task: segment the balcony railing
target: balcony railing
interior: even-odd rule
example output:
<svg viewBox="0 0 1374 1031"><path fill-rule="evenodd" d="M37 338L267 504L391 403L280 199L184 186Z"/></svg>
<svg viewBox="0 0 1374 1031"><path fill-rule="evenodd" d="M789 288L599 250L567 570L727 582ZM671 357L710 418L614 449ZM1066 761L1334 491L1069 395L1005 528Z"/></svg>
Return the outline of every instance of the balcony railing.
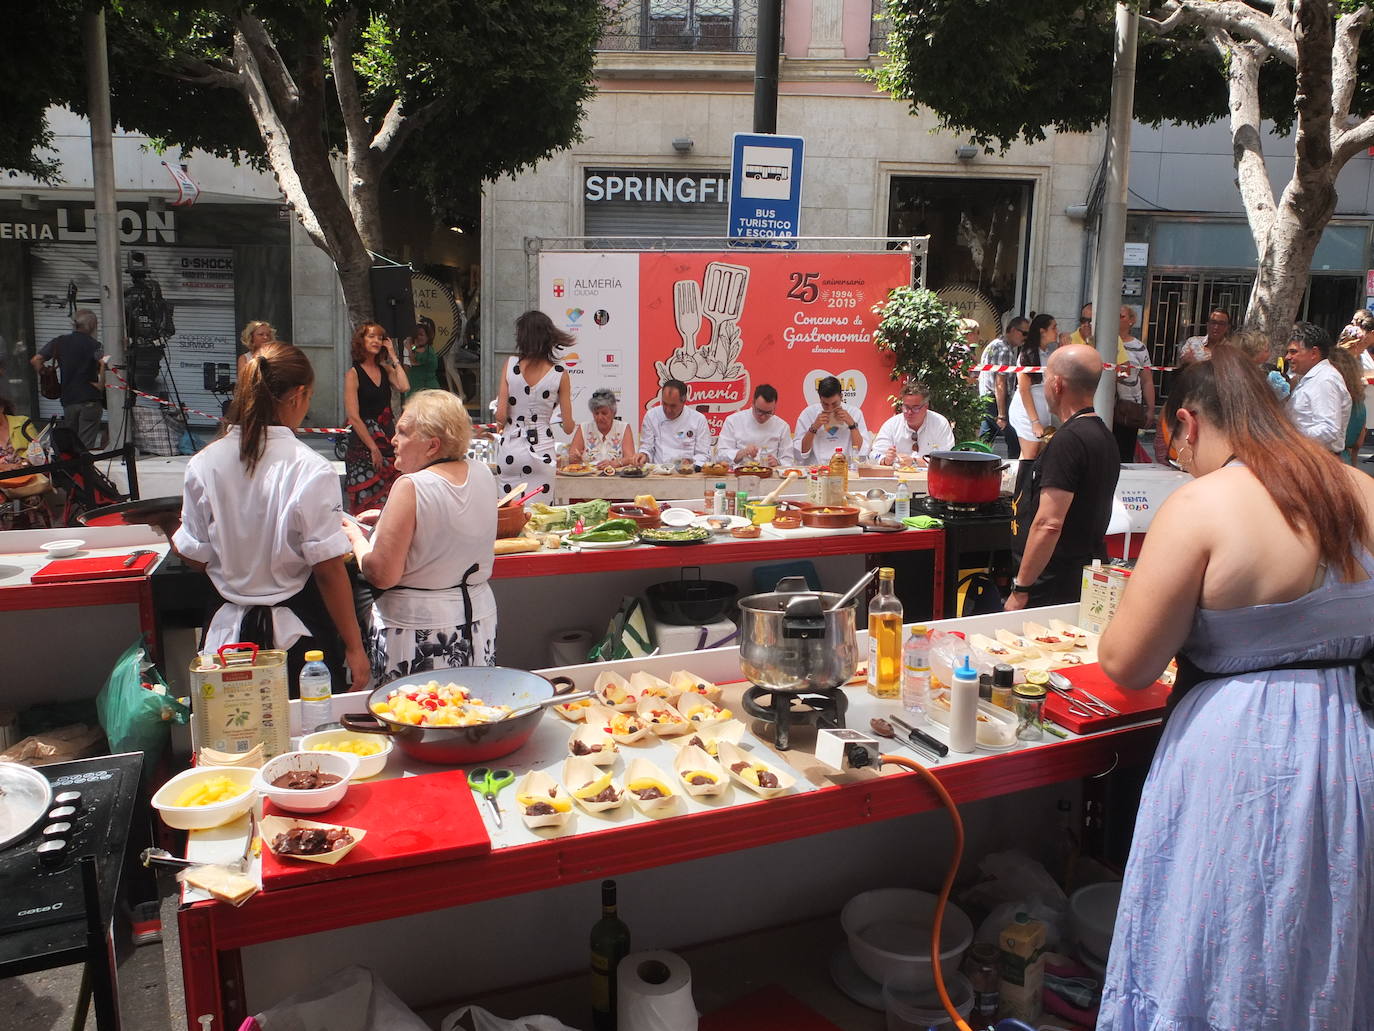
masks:
<svg viewBox="0 0 1374 1031"><path fill-rule="evenodd" d="M872 0L873 16L870 39L869 53L875 55L881 53L885 48L888 35L891 30L891 23L887 16L887 0Z"/></svg>
<svg viewBox="0 0 1374 1031"><path fill-rule="evenodd" d="M756 50L758 0L605 0L611 8L611 25L599 44L601 50L628 51L670 51L752 53Z"/></svg>

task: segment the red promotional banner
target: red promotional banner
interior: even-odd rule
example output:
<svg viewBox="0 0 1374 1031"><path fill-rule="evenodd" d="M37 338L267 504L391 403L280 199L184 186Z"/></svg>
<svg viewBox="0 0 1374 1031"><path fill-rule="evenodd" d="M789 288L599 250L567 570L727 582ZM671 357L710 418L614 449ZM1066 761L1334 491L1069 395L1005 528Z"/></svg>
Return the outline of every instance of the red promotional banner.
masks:
<svg viewBox="0 0 1374 1031"><path fill-rule="evenodd" d="M910 255L898 252L853 254L792 252L780 253L644 253L640 254L639 395L645 410L658 404L661 383L676 378L688 384L687 404L704 407L713 434L718 434L726 416L751 404L754 387L767 382L779 391L777 415L793 424L805 406L817 400L815 384L830 374L841 380L846 404L861 408L871 432L893 413L887 399L892 391L890 354L876 350L871 337L879 318L871 311L893 288L910 284Z"/></svg>

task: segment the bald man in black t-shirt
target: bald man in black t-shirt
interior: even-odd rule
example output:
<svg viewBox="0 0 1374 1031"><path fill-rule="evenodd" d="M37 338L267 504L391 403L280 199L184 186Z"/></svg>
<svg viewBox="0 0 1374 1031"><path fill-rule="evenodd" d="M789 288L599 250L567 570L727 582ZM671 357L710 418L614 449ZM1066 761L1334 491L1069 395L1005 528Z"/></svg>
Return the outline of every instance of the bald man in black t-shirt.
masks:
<svg viewBox="0 0 1374 1031"><path fill-rule="evenodd" d="M1095 558L1105 558L1105 536L1120 471L1118 448L1111 430L1094 411L1094 394L1102 372L1102 361L1096 350L1079 344L1057 349L1049 358L1043 382L1048 407L1062 422L1025 475L1018 477L1018 490L1013 502L1013 548L1018 567L1005 610L1077 602L1081 593L1081 568Z"/></svg>

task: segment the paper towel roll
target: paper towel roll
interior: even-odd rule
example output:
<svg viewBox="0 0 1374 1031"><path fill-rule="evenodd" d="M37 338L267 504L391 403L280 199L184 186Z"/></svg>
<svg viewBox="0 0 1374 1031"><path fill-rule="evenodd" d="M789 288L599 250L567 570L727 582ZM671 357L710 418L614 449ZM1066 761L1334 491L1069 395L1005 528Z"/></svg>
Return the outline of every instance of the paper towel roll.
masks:
<svg viewBox="0 0 1374 1031"><path fill-rule="evenodd" d="M552 666L564 666L585 663L593 642L591 632L583 629L568 629L554 632L550 640L550 658Z"/></svg>
<svg viewBox="0 0 1374 1031"><path fill-rule="evenodd" d="M650 951L629 954L621 960L617 968L617 1031L697 1031L698 1017L692 997L690 969L681 957L669 951Z"/></svg>

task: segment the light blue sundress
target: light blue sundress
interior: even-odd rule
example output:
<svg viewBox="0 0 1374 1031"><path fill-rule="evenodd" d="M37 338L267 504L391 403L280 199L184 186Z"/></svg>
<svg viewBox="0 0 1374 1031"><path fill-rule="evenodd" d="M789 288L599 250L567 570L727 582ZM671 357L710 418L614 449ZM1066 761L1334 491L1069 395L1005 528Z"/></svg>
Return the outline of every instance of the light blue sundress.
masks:
<svg viewBox="0 0 1374 1031"><path fill-rule="evenodd" d="M1182 699L1167 724L1144 788L1116 923L1097 1031L1374 1031L1374 721L1356 705L1353 667L1242 672L1263 666L1361 656L1374 645L1374 580L1343 584L1329 571L1321 587L1296 601L1227 611L1199 611L1182 651L1203 670L1235 675L1201 682ZM1374 573L1374 558L1362 552L1364 570Z"/></svg>

